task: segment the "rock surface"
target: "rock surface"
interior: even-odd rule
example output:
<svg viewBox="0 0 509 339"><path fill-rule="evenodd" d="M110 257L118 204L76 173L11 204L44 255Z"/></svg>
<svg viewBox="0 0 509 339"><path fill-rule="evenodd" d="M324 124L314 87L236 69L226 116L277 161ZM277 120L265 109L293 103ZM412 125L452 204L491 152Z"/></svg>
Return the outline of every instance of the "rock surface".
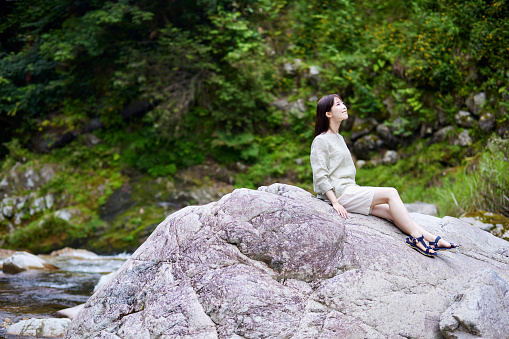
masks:
<svg viewBox="0 0 509 339"><path fill-rule="evenodd" d="M486 338L505 338L509 337L509 284L503 279L493 270L488 268L480 272L469 280L465 288L456 296L455 300L447 310L442 315L440 321L440 329L446 338L466 338L471 336Z"/></svg>
<svg viewBox="0 0 509 339"><path fill-rule="evenodd" d="M40 338L41 337L48 337L52 338L59 337L63 337L71 321L70 319L51 318L47 319L41 319L34 318L27 320L23 320L8 327L7 331L7 335L20 336L27 336Z"/></svg>
<svg viewBox="0 0 509 339"><path fill-rule="evenodd" d="M14 274L24 271L33 270L58 269L53 265L48 263L44 260L32 254L25 252L15 252L14 254L3 261L3 273Z"/></svg>
<svg viewBox="0 0 509 339"><path fill-rule="evenodd" d="M65 338L93 337L98 338L291 338L442 338L440 322L470 281L486 269L493 271L503 280L509 280L509 243L452 217L439 218L420 214L412 214L413 219L430 231L441 235L444 239L463 244L458 250L440 252L437 258L427 258L405 245L405 236L391 222L371 216L351 214L349 219L341 219L328 204L293 186L276 184L257 190L239 189L210 204L185 208L167 217L124 265L88 301L69 327ZM497 321L507 326L508 319L485 318L474 328L487 328ZM502 314L501 305L493 302L490 309Z"/></svg>

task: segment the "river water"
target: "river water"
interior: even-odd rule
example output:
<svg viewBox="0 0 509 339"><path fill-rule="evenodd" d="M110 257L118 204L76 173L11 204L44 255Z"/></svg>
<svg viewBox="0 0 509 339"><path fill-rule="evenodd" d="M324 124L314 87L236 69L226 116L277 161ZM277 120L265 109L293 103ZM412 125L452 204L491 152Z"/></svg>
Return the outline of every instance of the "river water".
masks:
<svg viewBox="0 0 509 339"><path fill-rule="evenodd" d="M103 275L116 271L130 256L129 254L122 254L115 256L100 256L87 258L53 257L44 257L42 258L60 269L52 271L29 271L11 275L0 272L0 323L9 317L14 323L27 318L61 318L56 312L63 309L72 307L85 303L92 294L95 286ZM6 337L6 329L0 326L0 338L15 338L12 336Z"/></svg>

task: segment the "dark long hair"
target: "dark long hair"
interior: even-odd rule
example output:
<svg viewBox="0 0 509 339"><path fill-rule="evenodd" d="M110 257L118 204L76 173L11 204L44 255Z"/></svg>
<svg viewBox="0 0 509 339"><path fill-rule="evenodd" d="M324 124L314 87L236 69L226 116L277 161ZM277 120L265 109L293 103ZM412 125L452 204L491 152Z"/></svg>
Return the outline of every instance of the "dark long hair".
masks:
<svg viewBox="0 0 509 339"><path fill-rule="evenodd" d="M341 97L337 94L330 94L323 97L318 101L317 105L315 125L315 129L314 138L329 129L329 119L325 113L330 111L334 103L335 96L341 100Z"/></svg>

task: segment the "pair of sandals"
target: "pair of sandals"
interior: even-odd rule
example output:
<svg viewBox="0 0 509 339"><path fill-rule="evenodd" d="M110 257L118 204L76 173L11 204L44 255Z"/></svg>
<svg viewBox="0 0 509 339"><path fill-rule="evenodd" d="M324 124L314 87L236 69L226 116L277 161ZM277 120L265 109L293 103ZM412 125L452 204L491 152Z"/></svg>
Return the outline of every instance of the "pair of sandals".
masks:
<svg viewBox="0 0 509 339"><path fill-rule="evenodd" d="M436 237L435 241L429 242L429 246L425 243L423 234L421 237L417 238L410 236L406 239L406 244L408 245L422 254L427 256L432 257L436 256L438 250L448 250L459 247L461 245L456 245L450 242L450 247L438 247L438 243L441 238L440 235ZM426 250L423 250L417 246L417 243L421 243ZM435 251L432 253L429 251L431 250Z"/></svg>

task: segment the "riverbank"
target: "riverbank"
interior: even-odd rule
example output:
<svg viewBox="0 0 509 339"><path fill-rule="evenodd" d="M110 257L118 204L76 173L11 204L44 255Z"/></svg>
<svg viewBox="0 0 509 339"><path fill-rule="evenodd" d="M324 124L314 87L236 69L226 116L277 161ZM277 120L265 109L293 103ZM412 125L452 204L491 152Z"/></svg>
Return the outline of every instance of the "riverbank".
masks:
<svg viewBox="0 0 509 339"><path fill-rule="evenodd" d="M14 274L6 274L0 271L0 322L4 322L8 318L13 324L28 318L56 318L61 317L55 312L85 303L92 294L95 287L102 276L115 271L129 258L131 254L124 253L113 256L101 256L85 258L61 256L41 256L45 261L59 268L57 270L45 271L32 270ZM6 328L0 326L0 338L5 338Z"/></svg>

